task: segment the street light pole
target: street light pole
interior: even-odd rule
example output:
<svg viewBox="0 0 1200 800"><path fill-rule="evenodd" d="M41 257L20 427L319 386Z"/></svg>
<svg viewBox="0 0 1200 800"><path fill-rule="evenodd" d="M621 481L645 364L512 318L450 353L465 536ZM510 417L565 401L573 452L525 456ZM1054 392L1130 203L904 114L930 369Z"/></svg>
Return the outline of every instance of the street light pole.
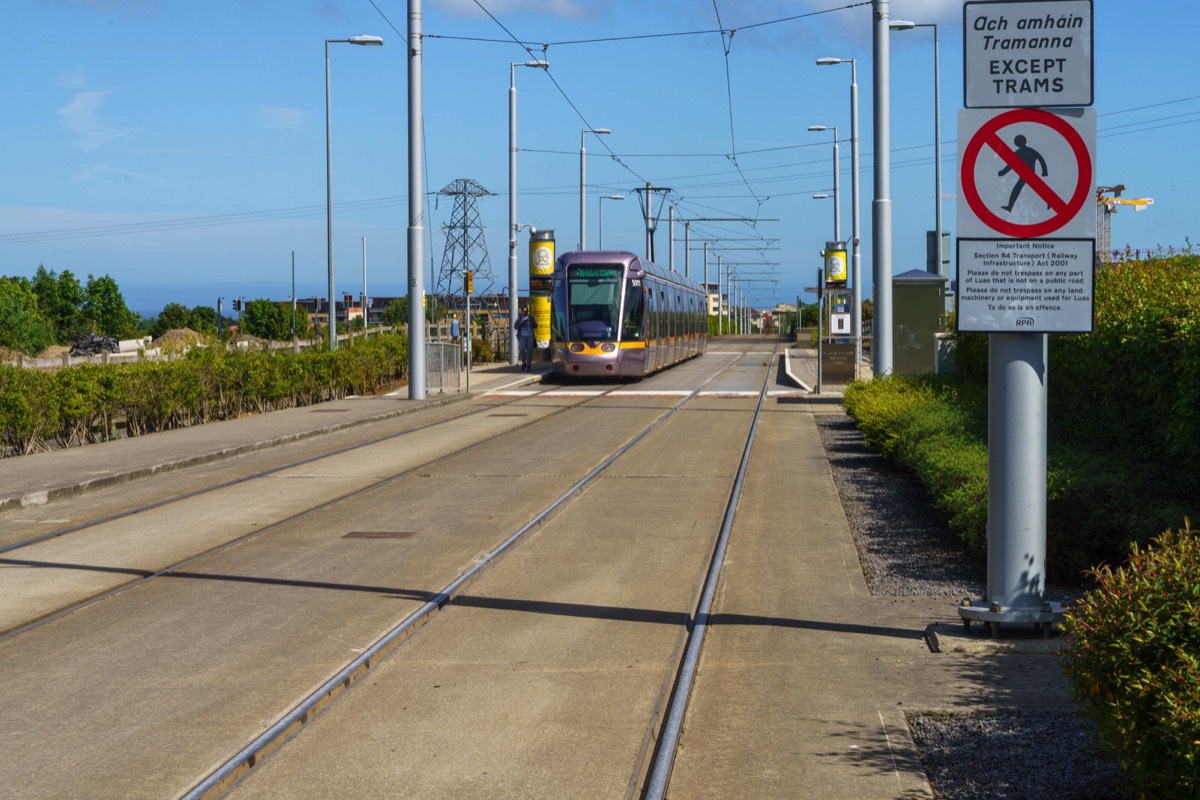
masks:
<svg viewBox="0 0 1200 800"><path fill-rule="evenodd" d="M427 371L423 265L424 261L424 193L423 68L423 25L422 0L408 0L407 48L408 52L408 102L407 113L408 135L408 224L406 232L407 275L408 282L409 400L422 400L426 398Z"/></svg>
<svg viewBox="0 0 1200 800"><path fill-rule="evenodd" d="M833 191L834 209L834 241L841 242L840 229L840 158L839 153L838 126L809 125L808 130L812 132L820 132L832 130L834 134L833 149L833 173L834 187Z"/></svg>
<svg viewBox="0 0 1200 800"><path fill-rule="evenodd" d="M328 323L330 351L336 349L336 307L334 279L334 265L332 195L331 121L330 98L330 68L329 45L333 43L347 43L363 46L380 46L384 43L382 37L361 35L343 39L325 39L326 156L327 176L327 236L328 308L329 316Z"/></svg>
<svg viewBox="0 0 1200 800"><path fill-rule="evenodd" d="M851 143L852 245L852 336L855 342L855 374L857 377L862 358L862 319L861 306L862 300L859 195L859 175L858 90L856 71L856 59L852 58L847 59L827 57L816 60L818 65L850 64L852 73L850 94L851 112Z"/></svg>
<svg viewBox="0 0 1200 800"><path fill-rule="evenodd" d="M603 199L623 201L626 198L622 195L609 195L607 196L601 196L598 201L599 205L599 212L598 249L603 251Z"/></svg>
<svg viewBox="0 0 1200 800"><path fill-rule="evenodd" d="M892 247L892 206L890 194L890 59L889 33L890 0L872 0L873 34L874 138L873 263L874 314L873 335L873 358L874 376L889 375L893 370Z"/></svg>
<svg viewBox="0 0 1200 800"><path fill-rule="evenodd" d="M606 128L598 128L594 129L581 129L580 164L580 235L578 249L582 250L586 249L586 151L585 144L586 134L606 135L612 132Z"/></svg>
<svg viewBox="0 0 1200 800"><path fill-rule="evenodd" d="M943 263L943 235L941 157L940 88L940 64L938 34L938 25L934 23L920 23L904 20L897 20L890 23L890 30L909 30L920 27L929 27L933 29L934 44L935 138L935 266L934 273L942 277Z"/></svg>
<svg viewBox="0 0 1200 800"><path fill-rule="evenodd" d="M508 293L509 365L518 364L518 342L517 333L511 322L516 319L516 304L518 295L517 218L516 155L516 105L515 66L549 69L549 62L541 60L532 60L524 62L510 62L509 119L509 220Z"/></svg>

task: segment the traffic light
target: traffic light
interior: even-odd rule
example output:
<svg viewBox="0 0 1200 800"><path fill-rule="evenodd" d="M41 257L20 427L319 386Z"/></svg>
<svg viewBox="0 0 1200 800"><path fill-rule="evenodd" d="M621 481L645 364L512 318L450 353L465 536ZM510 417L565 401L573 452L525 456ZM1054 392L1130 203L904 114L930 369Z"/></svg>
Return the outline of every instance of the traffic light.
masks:
<svg viewBox="0 0 1200 800"><path fill-rule="evenodd" d="M473 272L468 269L465 273L465 290L467 294L473 293Z"/></svg>
<svg viewBox="0 0 1200 800"><path fill-rule="evenodd" d="M243 301L239 298L234 298L232 302L233 310L240 312L242 309L242 303Z"/></svg>

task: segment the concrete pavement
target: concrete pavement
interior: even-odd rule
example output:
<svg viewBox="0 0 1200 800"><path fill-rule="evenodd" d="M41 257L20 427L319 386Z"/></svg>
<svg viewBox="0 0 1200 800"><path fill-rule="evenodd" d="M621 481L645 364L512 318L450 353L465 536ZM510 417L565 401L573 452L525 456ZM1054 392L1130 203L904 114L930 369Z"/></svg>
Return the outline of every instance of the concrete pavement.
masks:
<svg viewBox="0 0 1200 800"><path fill-rule="evenodd" d="M779 398L759 434L735 528L671 787L671 797L782 797L859 798L933 797L904 717L910 710L967 712L1014 706L1044 708L1066 703L1061 676L1044 647L1023 650L1010 640L1006 652L956 635L956 599L872 597L867 591L852 538L817 431L816 416L839 411L836 397ZM0 510L48 502L71 494L305 438L467 397L466 392L410 401L404 389L393 395L356 398L102 444L0 461ZM472 392L479 394L538 381L543 375L492 364L472 371ZM788 356L798 375L815 368L800 351ZM925 633L932 627L942 632L942 652L932 652Z"/></svg>

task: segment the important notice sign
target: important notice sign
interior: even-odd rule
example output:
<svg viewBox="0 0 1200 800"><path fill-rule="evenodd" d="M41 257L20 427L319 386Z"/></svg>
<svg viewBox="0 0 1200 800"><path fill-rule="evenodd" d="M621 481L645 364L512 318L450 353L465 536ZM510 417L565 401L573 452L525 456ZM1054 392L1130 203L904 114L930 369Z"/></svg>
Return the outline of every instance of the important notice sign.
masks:
<svg viewBox="0 0 1200 800"><path fill-rule="evenodd" d="M964 2L964 108L981 108L1090 106L1093 102L1093 45L1092 0L1015 0L1011 2L968 2Z"/></svg>
<svg viewBox="0 0 1200 800"><path fill-rule="evenodd" d="M958 330L976 332L1087 333L1093 331L1094 239L960 239L958 243Z"/></svg>

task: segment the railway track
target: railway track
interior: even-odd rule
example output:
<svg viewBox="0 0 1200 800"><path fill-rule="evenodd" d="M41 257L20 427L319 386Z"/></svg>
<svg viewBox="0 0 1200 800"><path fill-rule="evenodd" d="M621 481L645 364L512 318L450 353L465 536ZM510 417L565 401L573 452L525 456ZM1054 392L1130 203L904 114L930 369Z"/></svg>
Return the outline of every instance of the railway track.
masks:
<svg viewBox="0 0 1200 800"><path fill-rule="evenodd" d="M297 702L282 706L276 697L256 705L262 731L238 752L207 770L199 780L184 779L187 767L180 768L173 784L188 797L220 797L335 700L356 683L376 671L396 646L433 616L452 608L504 610L510 606L496 598L481 599L474 588L482 579L508 569L509 553L542 529L566 525L566 516L581 514L594 525L596 512L576 501L596 485L647 482L647 475L617 475L628 460L662 463L670 422L682 410L705 404L698 389L676 396L671 391L635 393L647 401L630 415L628 397L616 397L620 388L595 395L548 390L531 397L497 402L427 424L189 490L99 520L57 528L5 546L0 566L25 570L82 569L100 545L97 530L138 527L146 517L195 518L193 508L270 496L278 483L311 483L314 475L347 469L347 463L369 462L365 477L326 489L327 494L301 508L151 570L90 564L91 569L116 579L120 585L9 628L0 642L0 666L27 641L57 639L53 629L87 629L89 613L107 619L117 606L134 609L151 608L159 595L187 608L188 600L177 597L180 586L254 587L246 596L218 599L224 610L261 608L263 592L277 587L291 594L328 592L354 596L371 608L369 623L323 627L326 638L346 636L356 654ZM699 647L684 636L690 630L700 634L720 566L720 542L727 536L754 429L774 359L756 355L730 360L706 379L710 386L753 361L762 385L754 413L745 417L746 435L738 452L738 469L722 476L724 501L719 524L692 536L704 545L687 548L692 559L704 554L684 581L687 605L676 612L649 614L656 624L672 628L672 642L639 745L625 784L627 796L654 795L670 776L671 730L686 707L687 679ZM357 524L338 539L373 543L427 541L433 538L378 522L397 508L410 509L424 482L441 484L427 493L432 504L447 509L446 485L458 480L472 484L473 496L457 526L444 512L438 525L445 530L468 526L472 533L448 548L426 545L409 549L407 556L441 561L435 570L406 586L389 580L369 581L379 564L363 564L360 556L348 557L319 534L332 517L355 516ZM541 473L528 455L508 472L501 465L513 439L544 436L557 429L560 443L595 435L595 421L622 407L633 432L625 424L607 430L591 447L587 470L571 457L557 458ZM539 484L529 499L551 497L550 501L520 502L505 513L485 513L506 495L499 483L513 479ZM88 541L73 564L30 554L40 548L72 548ZM105 766L96 777L112 788L130 780ZM387 608L391 623L382 624L378 608L380 599L405 605L404 614ZM317 662L332 665L347 648L323 648ZM265 614L282 627L296 624L286 608ZM487 528L513 531L498 542L476 532ZM395 453L400 442L423 454L400 457ZM329 550L314 560L299 554L307 547ZM299 564L311 569L320 563L320 575L301 578ZM257 777L234 790L252 797ZM454 576L433 586L428 577L437 572ZM224 631L211 646L217 649L234 638ZM268 763L275 763L310 735L306 734ZM352 573L334 581L329 574L341 567ZM284 564L275 576L262 559ZM255 647L242 646L236 658L249 658ZM585 611L568 605L562 613L568 616ZM265 718L270 707L289 709ZM223 717L236 717L240 707L225 711ZM217 724L217 728L238 728L235 722ZM275 655L276 668L290 657ZM113 790L111 796L138 795Z"/></svg>

